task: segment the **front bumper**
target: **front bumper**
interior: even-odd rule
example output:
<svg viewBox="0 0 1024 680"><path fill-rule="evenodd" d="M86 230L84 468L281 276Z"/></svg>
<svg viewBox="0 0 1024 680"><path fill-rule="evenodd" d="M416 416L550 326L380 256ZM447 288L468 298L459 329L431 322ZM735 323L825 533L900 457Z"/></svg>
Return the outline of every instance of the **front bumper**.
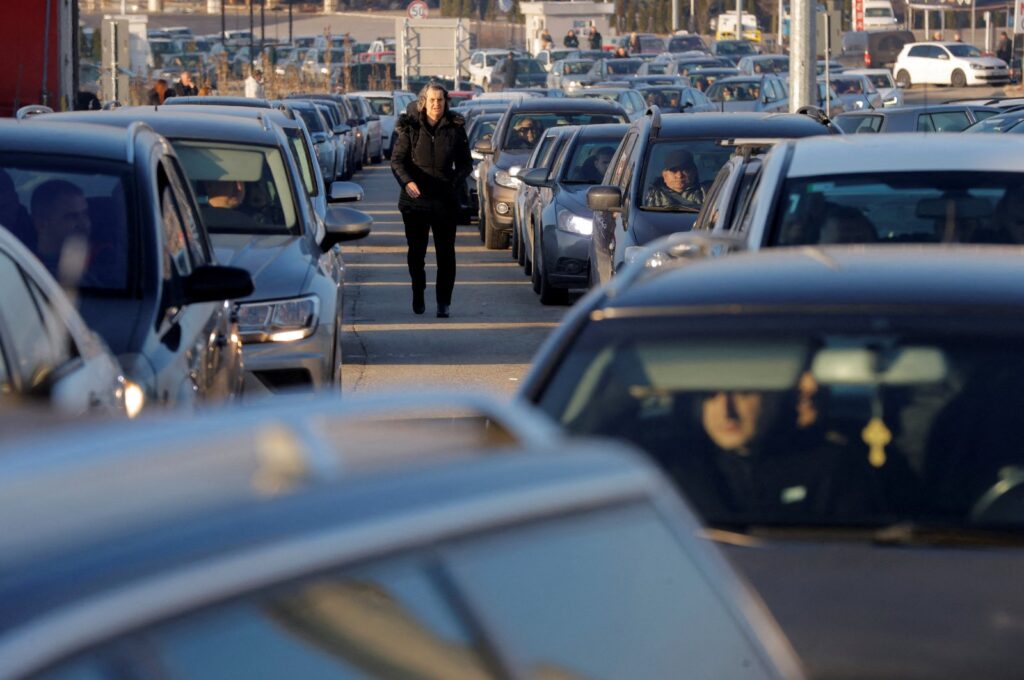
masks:
<svg viewBox="0 0 1024 680"><path fill-rule="evenodd" d="M269 394L290 390L318 390L330 387L334 382L333 365L335 339L332 326L321 323L311 335L303 339L290 342L256 342L243 344L243 358L245 371L244 394L249 395Z"/></svg>
<svg viewBox="0 0 1024 680"><path fill-rule="evenodd" d="M576 233L545 226L543 233L543 243L544 271L550 284L558 288L586 288L589 281L591 241L591 236Z"/></svg>
<svg viewBox="0 0 1024 680"><path fill-rule="evenodd" d="M1009 69L989 69L981 70L967 69L967 81L968 85L981 84L1009 83L1010 78Z"/></svg>
<svg viewBox="0 0 1024 680"><path fill-rule="evenodd" d="M488 219L493 227L510 232L512 227L513 207L515 201L516 189L502 186L495 183L490 188L490 195Z"/></svg>

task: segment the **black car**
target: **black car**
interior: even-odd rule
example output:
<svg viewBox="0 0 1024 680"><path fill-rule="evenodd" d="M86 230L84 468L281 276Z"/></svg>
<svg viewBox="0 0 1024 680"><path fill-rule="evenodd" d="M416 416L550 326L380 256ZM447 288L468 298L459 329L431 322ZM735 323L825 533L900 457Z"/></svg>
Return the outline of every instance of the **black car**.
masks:
<svg viewBox="0 0 1024 680"><path fill-rule="evenodd" d="M722 141L748 137L798 137L829 134L829 129L808 116L797 114L663 114L653 106L645 116L635 121L619 148L605 186L593 187L588 191L587 202L594 215L590 281L595 285L607 281L624 263L628 249L645 244L668 233L686 231L691 228L704 201L704 194L733 150ZM664 192L664 173L671 169L665 164L676 158L687 158L692 165L688 199L657 200Z"/></svg>
<svg viewBox="0 0 1024 680"><path fill-rule="evenodd" d="M835 59L846 68L881 68L892 69L897 57L905 44L918 41L910 30L873 30L871 31L851 31L842 34L840 50Z"/></svg>
<svg viewBox="0 0 1024 680"><path fill-rule="evenodd" d="M1024 118L1024 110L1017 110L1006 113L1002 113L991 116L978 121L974 124L964 130L964 132L977 133L1006 133L1019 134L1024 133L1024 126L1020 125Z"/></svg>
<svg viewBox="0 0 1024 680"><path fill-rule="evenodd" d="M159 422L125 428L80 427L0 446L0 641L0 678L120 680L299 678L306 680L358 678L500 678L527 677L568 678L668 678L683 668L707 678L798 680L803 677L789 645L749 588L700 532L698 523L656 468L622 445L607 442L571 443L537 413L493 399L416 394L417 401L386 399L372 408L349 399L286 400L249 410L217 413L187 422ZM464 424L485 418L493 425L475 432ZM424 418L423 404L440 407ZM468 418L452 420L453 408Z"/></svg>
<svg viewBox="0 0 1024 680"><path fill-rule="evenodd" d="M13 181L18 201L36 224L50 223L58 228L12 230L65 287L76 290L76 306L88 326L99 334L123 365L125 376L143 389L147 405L185 406L235 397L242 390L242 352L230 301L251 294L254 285L247 271L218 265L196 200L177 154L168 142L149 127L137 122L124 129L106 126L57 122L53 116L34 116L25 122L0 119L0 167ZM99 112L55 115L109 115Z"/></svg>
<svg viewBox="0 0 1024 680"><path fill-rule="evenodd" d="M936 132L960 132L979 121L1000 113L999 109L986 106L962 104L940 104L878 109L867 111L851 111L835 115L832 123L846 133Z"/></svg>
<svg viewBox="0 0 1024 680"><path fill-rule="evenodd" d="M577 303L539 352L519 394L578 436L616 436L641 447L670 475L730 559L751 582L785 630L811 678L1018 678L1024 629L1004 625L1024 617L1024 592L1017 586L1024 563L1024 449L1020 447L1019 421L1024 409L1024 275L1019 248L950 245L929 247L902 245L764 250L716 260L633 269Z"/></svg>
<svg viewBox="0 0 1024 680"><path fill-rule="evenodd" d="M512 223L512 209L516 188L521 184L515 175L529 157L544 131L553 126L599 123L627 123L626 114L620 106L612 102L563 98L528 98L510 104L495 130L492 140L478 142L473 149L486 157L478 166L478 191L480 206L479 228L482 239L488 249L503 249L509 246Z"/></svg>

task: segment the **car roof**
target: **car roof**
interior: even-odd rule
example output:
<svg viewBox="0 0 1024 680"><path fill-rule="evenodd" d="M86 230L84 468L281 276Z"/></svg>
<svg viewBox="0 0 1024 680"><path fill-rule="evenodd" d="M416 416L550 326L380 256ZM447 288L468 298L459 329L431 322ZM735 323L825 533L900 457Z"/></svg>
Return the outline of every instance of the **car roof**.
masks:
<svg viewBox="0 0 1024 680"><path fill-rule="evenodd" d="M1024 172L1019 160L1024 153L1024 139L1010 139L1002 135L969 135L913 133L895 133L879 135L842 135L786 142L793 148L787 177L799 177L884 172L955 171L966 172ZM835 162L837 158L842 158L842 165Z"/></svg>
<svg viewBox="0 0 1024 680"><path fill-rule="evenodd" d="M828 134L828 129L808 116L802 114L738 112L734 113L702 113L698 115L686 113L671 113L661 114L661 129L657 138L688 137L790 137Z"/></svg>
<svg viewBox="0 0 1024 680"><path fill-rule="evenodd" d="M925 113L953 111L963 111L967 109L974 111L988 111L994 114L1006 113L1004 111L994 107L966 103L958 103L956 104L941 104L915 105L866 110L848 111L838 114L836 116L857 115L900 116L910 116Z"/></svg>
<svg viewBox="0 0 1024 680"><path fill-rule="evenodd" d="M100 124L125 127L136 121L143 121L164 137L192 139L214 140L246 144L277 145L278 139L269 120L264 124L261 120L247 120L239 117L202 112L184 115L175 107L162 107L140 106L136 107L122 107L108 111L87 111L46 114L56 120L67 122L94 122Z"/></svg>
<svg viewBox="0 0 1024 680"><path fill-rule="evenodd" d="M237 96L211 95L203 96L180 96L170 97L165 101L164 105L197 105L239 106L268 108L273 107L268 100L257 98L249 98Z"/></svg>
<svg viewBox="0 0 1024 680"><path fill-rule="evenodd" d="M980 311L982 307L1024 313L1024 269L1020 268L1021 249L1014 247L960 245L956 244L900 245L869 245L764 249L754 253L741 253L721 258L688 261L685 266L666 268L619 291L601 308L600 317L614 317L613 309L632 309L619 316L637 314L696 313L700 308L711 314L738 314L743 306L767 305L778 311L788 307L840 313L842 304L865 309L871 306L915 313L938 307Z"/></svg>
<svg viewBox="0 0 1024 680"><path fill-rule="evenodd" d="M579 138L584 139L599 139L609 137L622 137L631 126L626 123L620 123L616 124L594 124L582 126L578 126L580 129Z"/></svg>
<svg viewBox="0 0 1024 680"><path fill-rule="evenodd" d="M210 114L221 116L231 116L256 119L266 118L283 127L298 127L303 124L288 112L278 108L265 109L257 107L180 105L174 109L176 114L179 110L183 113Z"/></svg>
<svg viewBox="0 0 1024 680"><path fill-rule="evenodd" d="M622 113L621 107L616 103L600 99L568 98L538 98L527 98L517 102L513 102L509 108L510 114L521 113L569 112L574 113Z"/></svg>
<svg viewBox="0 0 1024 680"><path fill-rule="evenodd" d="M123 129L95 124L70 126L52 119L56 114L40 114L22 121L0 118L0 147L3 153L22 152L52 154L126 162L130 162L132 150L129 141L134 137ZM150 128L140 128L151 132Z"/></svg>

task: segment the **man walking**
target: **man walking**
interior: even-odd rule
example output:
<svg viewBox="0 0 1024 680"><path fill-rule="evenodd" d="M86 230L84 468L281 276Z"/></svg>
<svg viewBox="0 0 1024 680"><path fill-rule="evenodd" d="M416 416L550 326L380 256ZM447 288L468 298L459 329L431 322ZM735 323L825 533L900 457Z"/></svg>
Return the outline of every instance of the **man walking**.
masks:
<svg viewBox="0 0 1024 680"><path fill-rule="evenodd" d="M591 22L589 40L590 49L595 50L601 50L603 47L603 37L596 26L595 22Z"/></svg>

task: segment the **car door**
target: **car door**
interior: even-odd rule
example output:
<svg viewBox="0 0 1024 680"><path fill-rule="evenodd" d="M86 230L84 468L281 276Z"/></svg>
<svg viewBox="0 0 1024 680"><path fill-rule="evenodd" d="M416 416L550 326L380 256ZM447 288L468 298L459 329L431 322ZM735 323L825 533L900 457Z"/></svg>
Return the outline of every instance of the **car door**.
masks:
<svg viewBox="0 0 1024 680"><path fill-rule="evenodd" d="M633 146L617 183L623 197L622 210L614 213L615 223L612 242L609 244L612 255L612 273L614 274L624 262L624 257L626 234L634 217L633 212L639 202L633 192L636 176L642 173L642 168L638 167L645 151L646 146L640 138Z"/></svg>
<svg viewBox="0 0 1024 680"><path fill-rule="evenodd" d="M594 210L594 229L592 241L592 251L591 262L592 269L591 281L603 283L611 278L611 264L618 213L604 210ZM612 186L620 187L620 180L625 171L625 167L638 140L638 132L630 131L619 146L616 156L613 160L612 171L606 181Z"/></svg>
<svg viewBox="0 0 1024 680"><path fill-rule="evenodd" d="M901 69L905 70L909 73L911 83L922 83L929 82L932 58L929 56L930 52L930 45L915 45L908 50L900 66Z"/></svg>
<svg viewBox="0 0 1024 680"><path fill-rule="evenodd" d="M535 225L539 223L540 215L545 204L544 194L550 198L550 190L534 187L529 187L531 191L525 198L521 207L520 220L520 232L523 236L526 253L531 262L535 237ZM565 136L558 128L553 128L547 132L545 136L538 145L530 159L532 168L541 167L552 168L552 160L560 147L562 140ZM524 190L527 185L523 184ZM547 190L547 194L542 193Z"/></svg>

